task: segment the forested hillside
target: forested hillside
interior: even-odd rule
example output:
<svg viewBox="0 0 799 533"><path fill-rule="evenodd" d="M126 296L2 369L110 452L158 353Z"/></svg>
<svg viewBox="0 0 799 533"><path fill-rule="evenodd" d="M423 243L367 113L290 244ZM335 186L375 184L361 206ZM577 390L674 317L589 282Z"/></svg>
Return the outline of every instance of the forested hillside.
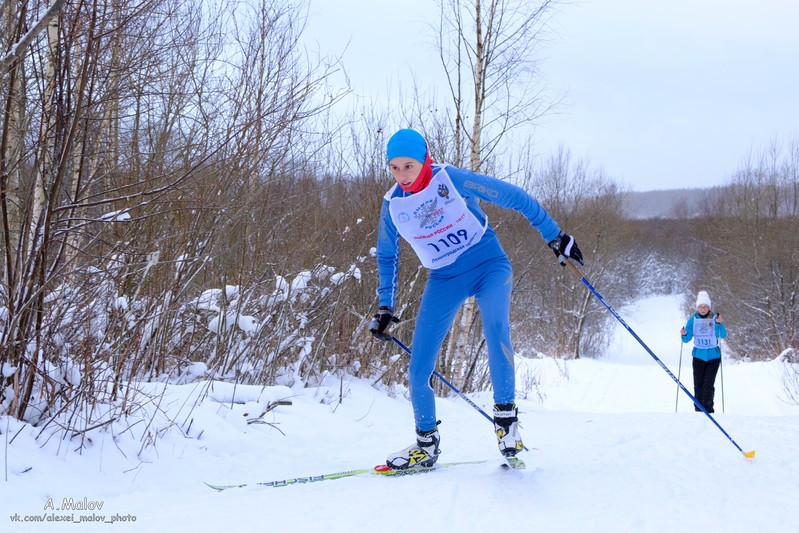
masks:
<svg viewBox="0 0 799 533"><path fill-rule="evenodd" d="M627 193L624 198L624 211L625 217L633 219L666 218L675 219L691 218L702 216L720 193L720 188L697 188L695 189L671 189L640 192L632 191Z"/></svg>
<svg viewBox="0 0 799 533"><path fill-rule="evenodd" d="M327 83L342 67L335 58L307 56L298 44L302 12L282 1L238 14L236 33L224 31L231 20L188 2L118 2L102 11L80 3L64 3L58 17L47 18L44 5L18 12L11 1L2 6L2 62L0 165L2 221L0 307L0 413L39 424L59 417L66 428L94 425L97 405L105 405L104 420L126 412L139 380L187 382L200 376L246 384L309 384L346 372L387 385L404 379L404 366L391 346L376 342L365 328L376 308L375 233L382 194L393 184L383 155L387 138L398 127L416 127L429 138L432 157L511 180L528 190L579 243L587 260L583 273L615 307L647 294L708 291L736 333L729 343L737 357L766 360L799 345L799 147L795 140L740 169L698 215L691 205L666 217L646 220L628 216L624 190L611 178L570 157L567 148L556 154L500 153L505 131L491 130L491 120L473 127L451 108L436 108L418 94L387 107L367 103L343 113L334 106L344 96ZM518 214L485 207L515 268L512 326L519 351L571 358L595 357L607 347L610 318L572 274L559 266L539 235ZM466 391L482 389L487 381L479 317L465 313L440 362L440 370ZM406 248L400 279L397 337L408 341L426 273ZM501 117L527 115L531 120L547 106L503 109ZM39 20L50 25L25 46L13 48ZM474 104L489 114L503 98Z"/></svg>

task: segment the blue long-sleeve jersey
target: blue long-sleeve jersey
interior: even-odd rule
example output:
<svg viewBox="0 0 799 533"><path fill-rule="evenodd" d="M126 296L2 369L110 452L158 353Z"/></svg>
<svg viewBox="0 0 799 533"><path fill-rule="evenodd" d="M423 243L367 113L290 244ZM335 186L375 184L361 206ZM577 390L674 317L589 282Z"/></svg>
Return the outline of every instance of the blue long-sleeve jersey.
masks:
<svg viewBox="0 0 799 533"><path fill-rule="evenodd" d="M505 208L513 209L525 216L533 227L537 228L544 240L548 242L556 238L560 232L559 226L539 203L521 188L493 177L473 172L469 170L446 166L446 171L455 187L466 202L468 208L481 223L485 223L486 217L479 204L479 200L487 201ZM379 279L378 294L380 306L395 307L400 259L400 235L390 216L389 203L391 198L410 196L396 184L389 191L384 199L381 210L376 253ZM501 247L494 231L489 224L481 240L451 264L435 270L436 275L455 276L484 262L499 257L505 257L505 252ZM441 165L433 165L433 174L438 171Z"/></svg>

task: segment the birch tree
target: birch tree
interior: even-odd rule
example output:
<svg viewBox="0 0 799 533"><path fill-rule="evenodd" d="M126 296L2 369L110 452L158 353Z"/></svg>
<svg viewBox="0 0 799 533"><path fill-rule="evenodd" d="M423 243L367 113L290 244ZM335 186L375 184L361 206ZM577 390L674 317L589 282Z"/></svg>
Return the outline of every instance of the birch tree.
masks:
<svg viewBox="0 0 799 533"><path fill-rule="evenodd" d="M532 127L553 105L544 95L537 67L537 49L541 43L546 24L556 2L552 0L530 2L523 0L438 0L439 18L436 36L436 45L447 80L452 109L452 133L456 166L466 166L476 172L485 172L488 161L502 152L502 143L516 130ZM457 316L449 337L442 365L451 367L455 373L465 368L471 368L479 350L475 340L479 335L474 298L469 298Z"/></svg>

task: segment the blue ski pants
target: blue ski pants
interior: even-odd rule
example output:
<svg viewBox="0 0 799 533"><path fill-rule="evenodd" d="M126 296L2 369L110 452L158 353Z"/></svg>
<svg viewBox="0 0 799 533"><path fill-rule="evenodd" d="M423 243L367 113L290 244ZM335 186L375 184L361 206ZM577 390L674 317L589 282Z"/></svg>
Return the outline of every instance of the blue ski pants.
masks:
<svg viewBox="0 0 799 533"><path fill-rule="evenodd" d="M493 387L494 400L496 404L515 403L515 373L514 356L510 336L509 318L512 287L512 269L509 259L505 256L491 259L473 268L466 269L456 274L443 275L432 270L425 287L416 321L412 344L412 354L409 369L409 385L416 426L421 432L436 428L436 418L434 394L430 384L438 353L459 309L468 297L475 296L480 311L488 354L489 371Z"/></svg>

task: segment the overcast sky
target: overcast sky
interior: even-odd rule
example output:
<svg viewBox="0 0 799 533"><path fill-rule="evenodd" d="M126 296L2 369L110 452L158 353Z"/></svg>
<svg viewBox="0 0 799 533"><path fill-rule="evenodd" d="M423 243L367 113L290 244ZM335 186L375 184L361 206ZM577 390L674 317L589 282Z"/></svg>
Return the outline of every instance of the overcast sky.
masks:
<svg viewBox="0 0 799 533"><path fill-rule="evenodd" d="M585 159L611 177L638 191L723 185L747 157L760 154L772 144L799 141L799 0L585 0L561 6L551 21L551 41L542 47L541 73L551 94L566 94L558 113L550 115L536 128L537 151L544 156L562 144L576 157ZM311 0L307 38L330 54L341 53L355 93L382 102L400 86L407 90L415 76L420 86L442 84L443 69L435 58L430 25L436 21L434 0L392 2L353 0Z"/></svg>

